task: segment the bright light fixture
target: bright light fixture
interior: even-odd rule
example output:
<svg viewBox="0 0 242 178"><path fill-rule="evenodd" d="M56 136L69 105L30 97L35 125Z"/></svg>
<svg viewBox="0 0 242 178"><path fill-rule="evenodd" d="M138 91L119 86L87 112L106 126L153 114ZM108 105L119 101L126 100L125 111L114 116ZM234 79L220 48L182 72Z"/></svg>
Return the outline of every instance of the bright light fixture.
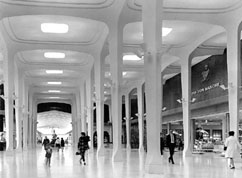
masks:
<svg viewBox="0 0 242 178"><path fill-rule="evenodd" d="M168 35L172 30L172 28L167 28L163 27L162 30L162 36L164 37Z"/></svg>
<svg viewBox="0 0 242 178"><path fill-rule="evenodd" d="M44 55L45 58L55 58L56 59L61 58L65 58L65 53L57 52L45 52Z"/></svg>
<svg viewBox="0 0 242 178"><path fill-rule="evenodd" d="M63 83L61 82L47 82L48 84L53 85L59 85Z"/></svg>
<svg viewBox="0 0 242 178"><path fill-rule="evenodd" d="M59 99L61 97L48 97L51 99Z"/></svg>
<svg viewBox="0 0 242 178"><path fill-rule="evenodd" d="M138 61L142 59L140 58L136 55L132 55L134 54L130 55L125 55L123 56L123 60L128 61Z"/></svg>
<svg viewBox="0 0 242 178"><path fill-rule="evenodd" d="M126 72L121 73L123 74L124 77L127 73L128 72Z"/></svg>
<svg viewBox="0 0 242 178"><path fill-rule="evenodd" d="M46 70L46 73L49 74L62 74L63 72L63 70Z"/></svg>
<svg viewBox="0 0 242 178"><path fill-rule="evenodd" d="M42 23L41 26L41 31L45 33L55 33L60 34L67 33L69 30L69 26L66 24L50 23Z"/></svg>
<svg viewBox="0 0 242 178"><path fill-rule="evenodd" d="M60 93L60 90L48 90L49 93Z"/></svg>

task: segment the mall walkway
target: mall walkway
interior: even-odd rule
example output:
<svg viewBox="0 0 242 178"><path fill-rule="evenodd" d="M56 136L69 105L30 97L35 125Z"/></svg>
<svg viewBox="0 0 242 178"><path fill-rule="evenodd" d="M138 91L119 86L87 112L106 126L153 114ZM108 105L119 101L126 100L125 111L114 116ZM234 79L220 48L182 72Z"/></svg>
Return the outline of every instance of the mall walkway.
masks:
<svg viewBox="0 0 242 178"><path fill-rule="evenodd" d="M69 146L62 154L61 150L58 154L57 150L53 150L51 167L47 167L45 164L44 150L39 147L36 150L26 151L22 153L16 153L15 156L5 155L4 152L0 152L0 178L140 178L144 177L155 178L205 178L241 178L242 174L242 159L236 160L236 170L227 169L225 159L219 156L219 154L209 153L202 155L194 155L183 161L180 151L175 153L175 165L169 164L167 160L168 152L165 152L163 159L163 175L148 175L144 173L144 167L145 155L139 155L138 150L133 150L128 154L124 149L124 161L119 163L112 163L111 158L111 150L107 150L104 157L97 160L95 152L88 154L87 166L79 165L79 156L74 155L76 150L74 150Z"/></svg>

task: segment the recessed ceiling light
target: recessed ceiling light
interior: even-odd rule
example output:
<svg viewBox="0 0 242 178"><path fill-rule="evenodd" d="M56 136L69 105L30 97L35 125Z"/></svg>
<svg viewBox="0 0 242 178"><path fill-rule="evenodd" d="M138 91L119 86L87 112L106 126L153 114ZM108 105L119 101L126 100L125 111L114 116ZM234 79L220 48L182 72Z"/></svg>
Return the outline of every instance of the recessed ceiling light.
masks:
<svg viewBox="0 0 242 178"><path fill-rule="evenodd" d="M62 74L63 72L63 70L46 70L46 73L49 74Z"/></svg>
<svg viewBox="0 0 242 178"><path fill-rule="evenodd" d="M59 58L65 58L65 53L57 52L45 52L44 55L45 58L54 58L58 59Z"/></svg>
<svg viewBox="0 0 242 178"><path fill-rule="evenodd" d="M49 93L60 93L60 90L48 90Z"/></svg>
<svg viewBox="0 0 242 178"><path fill-rule="evenodd" d="M162 30L162 36L164 37L168 35L172 30L172 28L167 28L163 27Z"/></svg>
<svg viewBox="0 0 242 178"><path fill-rule="evenodd" d="M53 85L59 85L63 83L61 82L47 82L48 84Z"/></svg>
<svg viewBox="0 0 242 178"><path fill-rule="evenodd" d="M134 54L130 55L125 55L123 56L123 60L128 61L138 61L142 59L140 58L136 55L132 55Z"/></svg>
<svg viewBox="0 0 242 178"><path fill-rule="evenodd" d="M123 72L122 74L124 77L127 73L128 72Z"/></svg>
<svg viewBox="0 0 242 178"><path fill-rule="evenodd" d="M61 97L48 97L51 99L59 99Z"/></svg>
<svg viewBox="0 0 242 178"><path fill-rule="evenodd" d="M69 30L69 26L66 24L50 23L42 23L41 26L41 31L45 33L62 33L60 34L67 33Z"/></svg>

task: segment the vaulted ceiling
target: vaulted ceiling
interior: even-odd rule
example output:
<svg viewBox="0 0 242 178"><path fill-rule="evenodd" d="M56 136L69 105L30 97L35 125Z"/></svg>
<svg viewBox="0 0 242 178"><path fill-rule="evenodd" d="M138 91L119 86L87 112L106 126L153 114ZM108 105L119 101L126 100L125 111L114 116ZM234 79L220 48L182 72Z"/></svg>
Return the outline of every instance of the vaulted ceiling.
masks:
<svg viewBox="0 0 242 178"><path fill-rule="evenodd" d="M110 48L108 38L110 29L114 23L113 19L117 17L118 12L124 25L123 30L123 53L128 59L123 61L123 77L122 88L128 87L137 81L144 80L144 62L142 56L144 52L142 47L143 39L142 14L141 15L142 0L35 0L0 0L0 15L2 19L0 23L0 30L10 53L14 54L14 58L17 64L24 72L24 74L38 99L46 99L59 102L70 99L75 92L86 79L96 59L95 54L99 51ZM205 0L201 1L187 0L164 0L163 28L171 29L170 33L162 38L162 47L168 51L162 57L164 77L165 81L180 72L180 65L177 56L172 53L172 50L181 49L195 42L201 40L197 47L222 49L226 48L227 42L227 36L224 28L220 26L223 22L215 19L224 14L241 8L242 4L240 0ZM110 98L110 59L108 51L105 56L105 96ZM64 29L62 32L46 32L44 28L43 24L54 24L63 25L58 27L59 30ZM192 63L196 64L210 55L209 54L196 56ZM3 80L3 51L0 56L0 79ZM47 56L47 53L59 53L60 57L52 56ZM47 73L47 70L57 70L61 73ZM206 37L213 31L218 31L209 37ZM50 90L59 91L51 93Z"/></svg>

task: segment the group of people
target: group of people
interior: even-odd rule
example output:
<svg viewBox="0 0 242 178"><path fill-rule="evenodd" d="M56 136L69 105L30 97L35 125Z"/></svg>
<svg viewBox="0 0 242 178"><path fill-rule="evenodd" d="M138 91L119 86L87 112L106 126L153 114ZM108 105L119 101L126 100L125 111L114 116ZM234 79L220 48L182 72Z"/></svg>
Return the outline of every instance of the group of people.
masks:
<svg viewBox="0 0 242 178"><path fill-rule="evenodd" d="M52 150L51 146L50 141L47 137L46 135L45 137L42 144L44 147L44 148L46 151L45 158L46 156L46 165L49 165L50 167L51 158L52 154ZM55 148L56 146L58 153L60 148L62 149L62 153L63 152L65 145L64 139L62 137L60 141L59 137L57 137L57 139L55 141Z"/></svg>
<svg viewBox="0 0 242 178"><path fill-rule="evenodd" d="M230 169L235 169L234 159L240 157L240 154L241 146L237 138L233 135L235 135L235 131L231 131L227 134L229 135L228 138L226 138L224 145L225 157L226 157L228 161L228 165ZM169 133L166 137L166 143L169 150L169 154L168 162L174 164L174 160L173 158L174 152L176 145L176 135L171 129ZM162 137L160 142L161 146L161 154L163 154L164 145L164 141Z"/></svg>
<svg viewBox="0 0 242 178"><path fill-rule="evenodd" d="M85 156L86 151L90 148L89 147L88 142L90 141L90 137L85 134L85 132L82 132L80 137L78 143L77 147L78 149L77 155L80 155L80 164L82 164L86 165ZM50 143L50 141L46 136L42 143L44 147L44 148L46 151L45 158L46 156L46 165L49 165L50 167L52 153L52 149ZM61 140L57 137L56 142L55 140L55 145L57 149L58 152L61 147L62 152L65 146L65 143L62 137Z"/></svg>

